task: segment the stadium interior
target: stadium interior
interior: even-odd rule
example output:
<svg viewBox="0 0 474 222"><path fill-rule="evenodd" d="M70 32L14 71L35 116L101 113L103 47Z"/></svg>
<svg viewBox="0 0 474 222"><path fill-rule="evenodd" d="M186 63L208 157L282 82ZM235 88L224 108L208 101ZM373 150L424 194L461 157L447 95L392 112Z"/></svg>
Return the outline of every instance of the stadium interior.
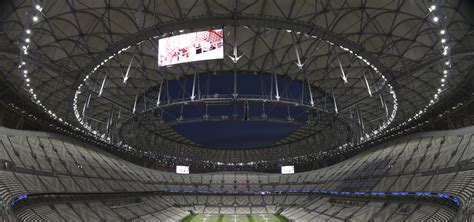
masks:
<svg viewBox="0 0 474 222"><path fill-rule="evenodd" d="M413 221L474 221L474 2L463 0L112 0L8 0L0 2L0 221L172 221L195 222Z"/></svg>

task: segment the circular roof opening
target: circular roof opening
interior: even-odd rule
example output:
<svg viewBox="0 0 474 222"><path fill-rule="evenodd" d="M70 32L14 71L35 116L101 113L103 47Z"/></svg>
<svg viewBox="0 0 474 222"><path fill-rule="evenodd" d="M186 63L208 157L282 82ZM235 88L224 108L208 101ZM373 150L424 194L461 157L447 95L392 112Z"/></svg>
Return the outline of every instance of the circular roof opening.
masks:
<svg viewBox="0 0 474 222"><path fill-rule="evenodd" d="M193 142L208 147L226 149L251 149L270 146L285 138L292 133L297 130L299 126L293 124L272 122L254 121L233 120L215 121L208 121L204 122L183 124L174 126L175 130L182 135Z"/></svg>

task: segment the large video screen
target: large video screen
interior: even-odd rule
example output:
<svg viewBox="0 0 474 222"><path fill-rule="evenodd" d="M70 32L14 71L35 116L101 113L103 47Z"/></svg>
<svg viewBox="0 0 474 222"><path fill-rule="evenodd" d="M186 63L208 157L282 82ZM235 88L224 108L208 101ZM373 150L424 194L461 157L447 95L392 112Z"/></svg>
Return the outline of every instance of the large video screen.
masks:
<svg viewBox="0 0 474 222"><path fill-rule="evenodd" d="M210 30L190 33L159 39L158 60L158 66L170 66L174 64L206 60L219 59L224 59L223 34L223 29L217 29L215 30Z"/></svg>
<svg viewBox="0 0 474 222"><path fill-rule="evenodd" d="M294 166L281 166L281 174L293 174L295 173Z"/></svg>
<svg viewBox="0 0 474 222"><path fill-rule="evenodd" d="M189 174L189 166L183 166L177 165L176 168L176 173L179 174Z"/></svg>

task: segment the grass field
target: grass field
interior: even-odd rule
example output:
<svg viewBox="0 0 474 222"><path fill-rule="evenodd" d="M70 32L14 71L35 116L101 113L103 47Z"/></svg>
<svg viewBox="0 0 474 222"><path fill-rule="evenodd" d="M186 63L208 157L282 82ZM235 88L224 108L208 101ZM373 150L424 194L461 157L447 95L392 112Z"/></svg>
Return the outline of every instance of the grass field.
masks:
<svg viewBox="0 0 474 222"><path fill-rule="evenodd" d="M185 219L184 222L286 222L288 221L284 218L278 215L268 214L263 214L241 215L228 215L206 214L198 214L196 215L192 215Z"/></svg>

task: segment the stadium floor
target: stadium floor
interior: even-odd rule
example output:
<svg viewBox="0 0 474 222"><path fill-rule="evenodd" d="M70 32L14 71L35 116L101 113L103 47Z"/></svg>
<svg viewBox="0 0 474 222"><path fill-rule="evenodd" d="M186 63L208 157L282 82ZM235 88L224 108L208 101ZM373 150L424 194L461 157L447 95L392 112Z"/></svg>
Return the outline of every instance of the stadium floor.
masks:
<svg viewBox="0 0 474 222"><path fill-rule="evenodd" d="M240 215L224 215L202 214L196 214L198 215L193 215L183 220L185 222L287 222L287 220L281 216L277 215L269 214L262 214Z"/></svg>

